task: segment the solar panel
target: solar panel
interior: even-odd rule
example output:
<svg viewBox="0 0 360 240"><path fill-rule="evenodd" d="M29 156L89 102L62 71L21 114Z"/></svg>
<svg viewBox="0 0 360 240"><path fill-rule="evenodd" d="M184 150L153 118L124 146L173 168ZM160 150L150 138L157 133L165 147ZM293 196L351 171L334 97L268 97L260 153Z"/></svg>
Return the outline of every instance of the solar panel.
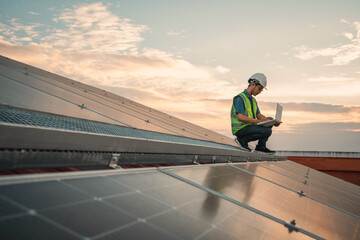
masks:
<svg viewBox="0 0 360 240"><path fill-rule="evenodd" d="M311 186L324 192L328 192L337 197L346 199L352 202L360 202L360 193L357 186L347 182L343 181L339 181L335 178L312 169L306 168L303 165L294 170L282 164L274 165L270 164L262 165L268 167L271 169L279 172L294 179L298 180L307 184ZM323 179L321 180L316 176L323 175Z"/></svg>
<svg viewBox="0 0 360 240"><path fill-rule="evenodd" d="M305 166L298 164L294 164L294 163L290 161L280 165L279 166L285 167L290 170L296 171L310 176L310 174L313 181L317 181L325 183L330 186L339 190L341 190L348 189L348 193L354 194L358 188L358 186L349 182L345 181L338 181L338 178L329 175L319 171L314 170ZM360 200L360 193L357 194L358 199L356 200Z"/></svg>
<svg viewBox="0 0 360 240"><path fill-rule="evenodd" d="M299 194L299 196L303 197L307 197L315 201L325 204L329 205L334 208L338 210L351 215L354 214L360 217L360 204L349 199L345 199L343 196L335 195L334 193L318 188L314 187L310 184L305 183L298 179L290 178L277 172L272 171L266 168L262 168L250 169L245 165L240 165L236 167L243 171L266 179L266 181L278 183L282 183L279 186ZM269 164L264 163L258 166L265 166Z"/></svg>
<svg viewBox="0 0 360 240"><path fill-rule="evenodd" d="M232 139L217 133L171 116L161 112L103 90L53 74L0 56L0 82L3 87L0 91L0 102L7 105L39 111L96 121L164 133L232 145L235 145Z"/></svg>
<svg viewBox="0 0 360 240"><path fill-rule="evenodd" d="M175 174L214 190L269 214L284 219L291 219L295 220L298 226L311 232L317 232L320 236L331 239L341 239L340 235L347 239L351 239L354 233L353 228L360 225L357 205L342 199L337 203L350 212L345 212L338 209L333 206L329 206L333 198L328 195L322 197L323 202L313 198L304 197L300 194L302 187L298 191L289 191L289 189L279 185L256 176L227 165L219 167L209 167L189 169L179 169L171 171ZM257 164L241 165L250 172L258 172L257 168L262 168ZM315 215L321 216L325 214L332 217L319 220ZM288 179L283 179L280 185L288 185ZM272 163L272 165L278 165L278 163ZM336 218L336 226L333 224Z"/></svg>
<svg viewBox="0 0 360 240"><path fill-rule="evenodd" d="M255 163L219 164L196 166L181 166L151 169L92 171L79 174L67 173L40 175L7 177L0 179L0 239L141 239L145 238L168 239L315 239L359 239L360 217L351 215L325 204L329 196L324 194L322 203L287 189L301 186L294 180L263 167L268 163ZM340 199L338 203L346 203L345 199ZM283 163L278 162L271 164L277 166ZM314 188L314 193L320 190Z"/></svg>
<svg viewBox="0 0 360 240"><path fill-rule="evenodd" d="M116 125L99 123L98 122L83 120L48 114L5 107L0 107L0 122L11 124L32 126L37 127L81 132L88 133L94 133L98 134L120 136L141 138L171 142L193 144L203 145L211 147L220 147L228 149L237 150L237 147L211 142L171 135L155 132L146 131L138 129L128 128Z"/></svg>

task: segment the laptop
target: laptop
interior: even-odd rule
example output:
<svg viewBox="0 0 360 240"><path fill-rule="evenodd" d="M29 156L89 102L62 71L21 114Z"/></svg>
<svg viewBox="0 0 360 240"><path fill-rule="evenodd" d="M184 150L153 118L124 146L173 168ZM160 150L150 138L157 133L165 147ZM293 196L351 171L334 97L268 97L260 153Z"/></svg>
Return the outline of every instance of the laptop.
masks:
<svg viewBox="0 0 360 240"><path fill-rule="evenodd" d="M276 113L275 119L265 121L257 124L258 125L268 127L272 126L277 123L281 122L281 121L283 106L278 103L277 102Z"/></svg>

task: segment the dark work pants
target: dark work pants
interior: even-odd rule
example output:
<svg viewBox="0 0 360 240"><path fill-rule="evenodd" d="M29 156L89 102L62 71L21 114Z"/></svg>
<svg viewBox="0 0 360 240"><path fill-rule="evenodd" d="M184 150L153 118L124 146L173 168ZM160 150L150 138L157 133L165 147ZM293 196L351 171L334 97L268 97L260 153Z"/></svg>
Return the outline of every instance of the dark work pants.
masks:
<svg viewBox="0 0 360 240"><path fill-rule="evenodd" d="M258 145L262 147L265 146L268 139L271 136L272 132L272 127L267 127L255 125L249 125L240 130L235 133L238 139L241 139L247 143L252 141L259 140Z"/></svg>

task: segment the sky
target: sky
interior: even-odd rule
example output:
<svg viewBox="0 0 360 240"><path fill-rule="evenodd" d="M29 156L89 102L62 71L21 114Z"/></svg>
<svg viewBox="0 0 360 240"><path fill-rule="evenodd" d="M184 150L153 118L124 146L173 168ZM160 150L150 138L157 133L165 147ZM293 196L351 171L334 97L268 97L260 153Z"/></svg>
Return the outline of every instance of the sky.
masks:
<svg viewBox="0 0 360 240"><path fill-rule="evenodd" d="M208 0L185 1L153 0L84 1L74 0L34 0L30 1L14 0L0 0L0 55L8 57L84 83L93 85L225 135L232 137L230 126L230 110L233 97L247 88L247 79L255 72L264 73L268 79L267 89L256 97L261 111L264 115L274 117L276 101L284 105L282 126L273 129L273 134L268 142L268 148L276 150L316 151L345 151L360 152L360 0L319 0L315 1L277 0L226 0L222 1Z"/></svg>

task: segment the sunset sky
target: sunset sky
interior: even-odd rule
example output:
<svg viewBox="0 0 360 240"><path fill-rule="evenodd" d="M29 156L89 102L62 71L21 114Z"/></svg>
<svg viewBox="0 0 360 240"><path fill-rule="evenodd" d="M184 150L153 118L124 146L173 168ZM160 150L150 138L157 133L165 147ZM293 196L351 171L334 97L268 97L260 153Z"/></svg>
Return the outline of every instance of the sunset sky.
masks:
<svg viewBox="0 0 360 240"><path fill-rule="evenodd" d="M261 112L265 115L274 117L276 101L284 104L283 124L274 130L268 145L269 149L280 150L360 151L360 0L321 0L315 1L275 0L251 1L231 0L225 1L203 0L166 1L162 0L87 1L69 0L43 1L0 0L0 55L8 57L115 93L188 121L231 137L230 120L230 109L233 97L246 88L248 78L255 72L265 73L269 79L267 89L257 96Z"/></svg>

